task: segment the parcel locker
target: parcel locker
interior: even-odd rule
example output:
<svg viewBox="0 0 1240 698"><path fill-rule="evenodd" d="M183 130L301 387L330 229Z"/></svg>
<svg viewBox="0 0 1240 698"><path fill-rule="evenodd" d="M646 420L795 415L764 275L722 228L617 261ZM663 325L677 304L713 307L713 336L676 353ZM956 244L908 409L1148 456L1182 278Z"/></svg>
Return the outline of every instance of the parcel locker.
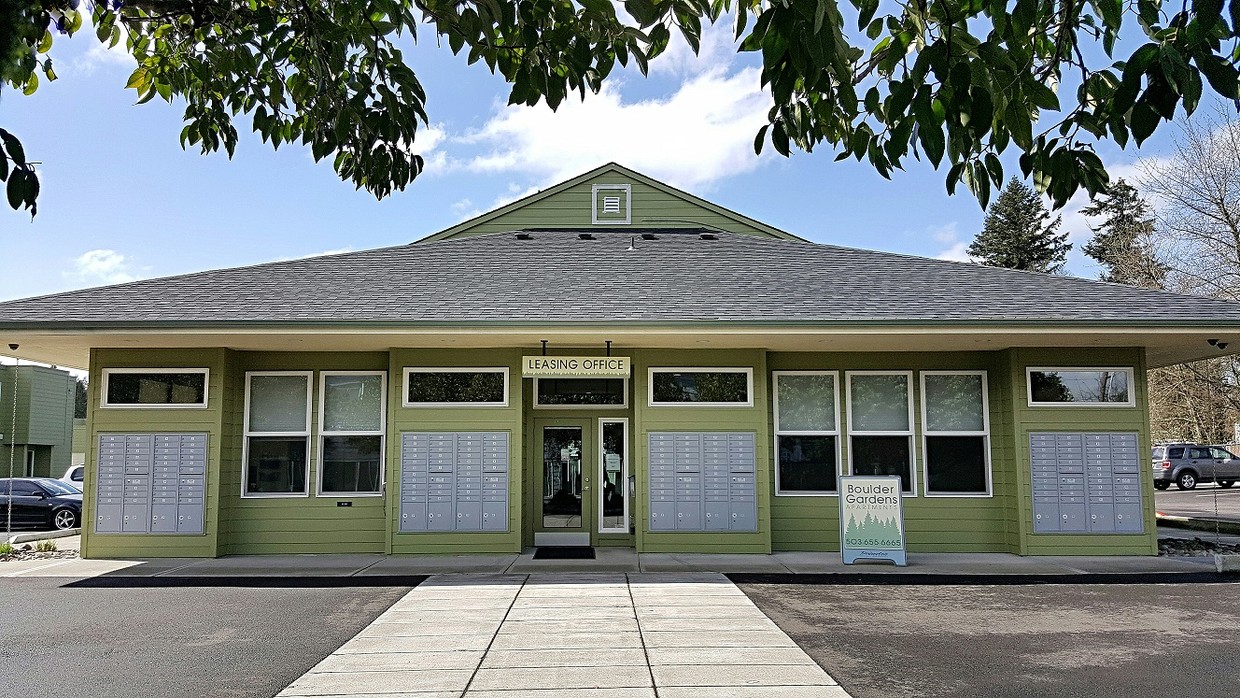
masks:
<svg viewBox="0 0 1240 698"><path fill-rule="evenodd" d="M1030 462L1035 533L1143 533L1144 527L1136 433L1043 432L1030 434Z"/></svg>

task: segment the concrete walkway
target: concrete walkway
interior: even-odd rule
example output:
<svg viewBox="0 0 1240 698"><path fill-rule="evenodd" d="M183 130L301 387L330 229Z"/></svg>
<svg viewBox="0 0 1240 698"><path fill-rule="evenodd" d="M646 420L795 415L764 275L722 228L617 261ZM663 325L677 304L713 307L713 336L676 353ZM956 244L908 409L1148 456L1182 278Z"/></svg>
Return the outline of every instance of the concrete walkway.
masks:
<svg viewBox="0 0 1240 698"><path fill-rule="evenodd" d="M278 696L408 696L412 698L674 698L727 696L737 698L848 698L848 694L724 576L700 574L451 575L432 577L400 600L363 631L284 690Z"/></svg>

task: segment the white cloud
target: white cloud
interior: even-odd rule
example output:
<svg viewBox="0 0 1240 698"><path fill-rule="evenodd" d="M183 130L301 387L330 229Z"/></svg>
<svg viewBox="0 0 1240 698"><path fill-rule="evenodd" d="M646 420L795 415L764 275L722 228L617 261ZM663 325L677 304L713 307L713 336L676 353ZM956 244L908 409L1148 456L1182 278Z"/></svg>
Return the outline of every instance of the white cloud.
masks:
<svg viewBox="0 0 1240 698"><path fill-rule="evenodd" d="M974 260L966 253L971 241L963 241L959 239L958 222L952 222L929 230L930 236L941 245L946 246L940 252L935 255L934 259L963 262L970 262Z"/></svg>
<svg viewBox="0 0 1240 698"><path fill-rule="evenodd" d="M672 37L666 50L650 62L650 75L693 75L706 72L721 65L728 65L735 60L739 43L733 39L735 16L727 15L714 24L703 26L699 44L699 52L695 54L678 30L673 30Z"/></svg>
<svg viewBox="0 0 1240 698"><path fill-rule="evenodd" d="M607 83L601 92L582 101L567 101L555 113L545 107L506 107L479 130L462 138L461 142L489 147L490 151L462 163L469 171L489 173L519 173L533 175L546 182L561 181L610 161L619 162L680 188L701 189L722 178L754 170L760 164L752 149L754 135L765 121L770 99L759 86L759 70L750 67L731 74L722 66L689 78L670 96L642 101L626 101L620 83Z"/></svg>
<svg viewBox="0 0 1240 698"><path fill-rule="evenodd" d="M113 250L105 249L97 249L86 252L72 260L71 270L64 272L65 278L72 281L87 283L112 284L128 282L136 280L131 263L125 256Z"/></svg>
<svg viewBox="0 0 1240 698"><path fill-rule="evenodd" d="M67 62L68 72L88 76L93 74L98 70L110 71L124 69L131 72L137 65L137 61L127 51L124 37L116 46L110 48L105 44L94 41L86 52L72 59Z"/></svg>

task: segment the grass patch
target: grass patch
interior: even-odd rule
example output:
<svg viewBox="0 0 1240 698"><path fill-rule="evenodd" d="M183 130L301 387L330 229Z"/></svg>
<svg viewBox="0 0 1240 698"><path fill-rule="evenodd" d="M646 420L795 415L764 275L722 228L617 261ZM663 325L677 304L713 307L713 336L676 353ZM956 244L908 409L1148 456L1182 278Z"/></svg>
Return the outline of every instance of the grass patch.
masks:
<svg viewBox="0 0 1240 698"><path fill-rule="evenodd" d="M36 552L52 552L57 551L58 548L55 540L46 539L38 541L35 548Z"/></svg>
<svg viewBox="0 0 1240 698"><path fill-rule="evenodd" d="M11 544L7 543L0 543L0 558L15 553L15 548Z"/></svg>

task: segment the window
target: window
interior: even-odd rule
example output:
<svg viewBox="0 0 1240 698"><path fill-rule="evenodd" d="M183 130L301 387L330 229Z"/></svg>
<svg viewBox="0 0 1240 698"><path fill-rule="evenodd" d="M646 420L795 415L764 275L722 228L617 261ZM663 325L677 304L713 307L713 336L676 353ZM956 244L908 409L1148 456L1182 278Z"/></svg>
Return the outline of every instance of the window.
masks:
<svg viewBox="0 0 1240 698"><path fill-rule="evenodd" d="M650 406L677 406L685 404L693 404L697 406L752 406L753 381L752 368L650 368L649 373L650 392L649 397Z"/></svg>
<svg viewBox="0 0 1240 698"><path fill-rule="evenodd" d="M1096 369L1074 368L1027 368L1027 378L1029 406L1136 406L1132 393L1133 373L1132 368L1100 368Z"/></svg>
<svg viewBox="0 0 1240 698"><path fill-rule="evenodd" d="M1168 449L1166 458L1171 459L1180 459L1184 457L1184 447L1173 447Z"/></svg>
<svg viewBox="0 0 1240 698"><path fill-rule="evenodd" d="M14 497L25 496L38 496L46 493L33 482L10 479L0 484L0 492Z"/></svg>
<svg viewBox="0 0 1240 698"><path fill-rule="evenodd" d="M838 372L789 371L773 373L776 469L776 494L781 495L809 495L834 493L838 491L837 477L839 460L838 391Z"/></svg>
<svg viewBox="0 0 1240 698"><path fill-rule="evenodd" d="M183 369L178 368L103 369L102 407L147 408L205 408L207 404L207 390L209 370L205 368Z"/></svg>
<svg viewBox="0 0 1240 698"><path fill-rule="evenodd" d="M405 387L403 405L407 407L477 407L481 406L504 407L508 406L508 368L474 368L437 367L433 368L406 368L404 373Z"/></svg>
<svg viewBox="0 0 1240 698"><path fill-rule="evenodd" d="M320 388L319 495L381 495L383 479L386 377L384 372L365 372L344 371L320 373Z"/></svg>
<svg viewBox="0 0 1240 698"><path fill-rule="evenodd" d="M861 371L847 373L849 448L850 471L855 475L884 476L900 476L902 493L915 494L913 477L913 418L911 392L911 372L882 372Z"/></svg>
<svg viewBox="0 0 1240 698"><path fill-rule="evenodd" d="M244 465L242 497L308 496L308 463L312 372L247 372L246 376L245 433L243 461Z"/></svg>
<svg viewBox="0 0 1240 698"><path fill-rule="evenodd" d="M925 490L927 496L990 496L991 486L987 378L984 371L928 371L921 373L923 444L925 463Z"/></svg>
<svg viewBox="0 0 1240 698"><path fill-rule="evenodd" d="M1237 458L1236 456L1226 449L1219 447L1212 447L1210 448L1212 458L1216 460L1229 460Z"/></svg>
<svg viewBox="0 0 1240 698"><path fill-rule="evenodd" d="M591 407L598 406L627 407L628 380L620 378L536 378L535 382L536 394L536 407Z"/></svg>

